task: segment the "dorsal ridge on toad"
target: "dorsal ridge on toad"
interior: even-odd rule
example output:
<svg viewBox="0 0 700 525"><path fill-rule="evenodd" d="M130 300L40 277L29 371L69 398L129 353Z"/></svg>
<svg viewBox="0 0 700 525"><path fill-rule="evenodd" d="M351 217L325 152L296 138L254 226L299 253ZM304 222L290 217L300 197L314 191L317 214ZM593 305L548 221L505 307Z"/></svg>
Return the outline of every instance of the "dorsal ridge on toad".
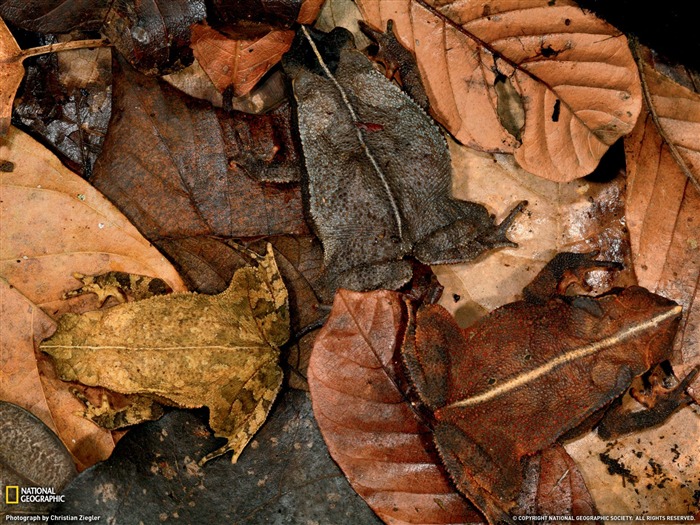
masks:
<svg viewBox="0 0 700 525"><path fill-rule="evenodd" d="M607 337L571 351L564 353L536 368L514 376L502 383L476 395L468 397L447 406L447 408L456 408L476 405L493 399L523 386L563 365L594 354L600 351L633 338L648 330L652 330L658 327L664 322L680 315L683 309L679 304L670 309L655 316L643 323L629 327L624 332Z"/></svg>
<svg viewBox="0 0 700 525"><path fill-rule="evenodd" d="M362 147L364 152L380 179L390 203L396 223L399 237L403 240L403 222L399 210L398 205L387 180L376 159L369 149L364 139L363 131L359 125L356 125L356 131L358 140ZM301 29L312 50L325 74L333 84L340 94L347 110L356 124L361 123L345 91L335 78L327 66L321 54L306 27L302 25Z"/></svg>

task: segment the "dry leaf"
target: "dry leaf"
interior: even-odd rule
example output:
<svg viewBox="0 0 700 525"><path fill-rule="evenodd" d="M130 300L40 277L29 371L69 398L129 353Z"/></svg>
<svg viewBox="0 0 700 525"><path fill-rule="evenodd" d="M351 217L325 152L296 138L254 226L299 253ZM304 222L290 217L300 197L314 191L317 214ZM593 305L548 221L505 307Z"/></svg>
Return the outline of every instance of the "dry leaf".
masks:
<svg viewBox="0 0 700 525"><path fill-rule="evenodd" d="M400 343L400 327L405 321L401 295L387 291L361 293L341 290L336 294L331 316L317 337L309 366L308 379L316 419L332 456L343 470L353 487L387 524L442 524L469 523L481 521L480 516L450 484L429 441L429 429L420 422L401 389L394 368L394 354Z"/></svg>
<svg viewBox="0 0 700 525"><path fill-rule="evenodd" d="M0 279L0 317L2 324L0 335L0 400L13 402L25 408L41 419L46 425L59 435L73 456L78 468L82 470L108 457L114 447L114 441L110 433L99 429L93 424L75 415L82 408L79 401L70 395L53 371L45 356L35 354L35 349L41 340L53 333L56 325L43 311L7 283L4 279Z"/></svg>
<svg viewBox="0 0 700 525"><path fill-rule="evenodd" d="M679 85L657 72L647 63L642 66L647 106L634 131L625 141L628 169L628 199L626 211L633 251L635 255L634 265L640 284L677 301L684 306L684 317L676 343L676 362L687 367L700 363L700 317L698 280L700 276L700 237L697 232L700 218L700 192L692 181L700 176L700 95Z"/></svg>
<svg viewBox="0 0 700 525"><path fill-rule="evenodd" d="M22 62L23 58L20 49L11 33L2 19L0 19L0 136L4 136L9 129L14 98L24 76L25 71Z"/></svg>
<svg viewBox="0 0 700 525"><path fill-rule="evenodd" d="M41 349L52 357L60 378L65 381L75 381L88 386L100 386L119 393L153 397L187 408L208 407L210 411L210 424L216 435L227 439L227 444L205 457L202 462L232 450L234 463L245 446L263 423L281 386L282 372L279 366L279 346L286 342L289 332L288 294L277 269L271 245L265 257L250 256L259 263L257 267L247 267L237 270L227 290L215 296L186 293L162 296L78 315L66 314L60 320L56 334L41 344ZM132 414L128 407L122 412L113 414L115 420L132 424L143 421L143 413ZM107 407L89 407L87 415L96 414L100 423L112 415Z"/></svg>
<svg viewBox="0 0 700 525"><path fill-rule="evenodd" d="M273 66L281 59L282 55L289 50L295 34L293 30L273 30L260 37L234 38L225 35L203 23L192 26L192 39L191 46L198 61L218 90L222 93L232 85L235 96L241 96L247 94L267 72Z"/></svg>
<svg viewBox="0 0 700 525"><path fill-rule="evenodd" d="M367 22L383 30L388 20L393 18L397 34L404 45L415 52L435 117L461 142L487 151L514 152L518 163L528 171L555 181L568 181L590 173L609 146L632 129L640 111L641 93L638 74L624 35L570 1L533 0L526 2L503 0L484 3L448 2L361 0L358 4ZM524 109L524 126L518 134L512 114L504 123L498 117L511 114L508 107Z"/></svg>
<svg viewBox="0 0 700 525"><path fill-rule="evenodd" d="M85 181L65 168L48 150L19 130L11 127L9 134L0 141L0 214L3 218L0 233L0 275L8 282L2 295L3 315L0 398L20 405L32 411L56 432L75 456L80 468L84 468L108 456L114 444L110 435L73 414L81 406L65 389L43 357L34 354L34 344L53 331L53 323L36 305L42 306L51 317L70 309L97 307L96 301L86 304L63 300L63 293L79 285L72 273L99 274L114 270L161 277L175 290L185 291L184 285L173 268L104 197Z"/></svg>

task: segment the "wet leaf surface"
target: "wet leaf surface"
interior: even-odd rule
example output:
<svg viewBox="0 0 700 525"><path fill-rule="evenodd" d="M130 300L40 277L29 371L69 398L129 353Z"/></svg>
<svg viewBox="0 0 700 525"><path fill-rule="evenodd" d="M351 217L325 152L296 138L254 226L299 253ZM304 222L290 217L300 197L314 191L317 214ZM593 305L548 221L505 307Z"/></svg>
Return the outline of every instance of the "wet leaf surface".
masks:
<svg viewBox="0 0 700 525"><path fill-rule="evenodd" d="M57 510L58 514L99 514L105 522L131 523L140 521L151 522L175 519L186 523L221 522L248 524L281 524L315 521L322 523L360 523L368 525L381 523L351 487L328 455L311 412L311 404L305 392L290 391L281 398L268 421L234 466L225 458L214 459L200 469L196 461L221 442L213 437L206 425L206 414L199 412L173 411L156 422L149 423L130 432L120 443L110 459L81 474L65 491L66 503Z"/></svg>
<svg viewBox="0 0 700 525"><path fill-rule="evenodd" d="M104 48L94 50L84 49L44 56L26 61L27 72L24 91L20 92L14 111L16 124L51 146L67 166L88 180L92 174L92 169L102 147L111 114L111 50Z"/></svg>

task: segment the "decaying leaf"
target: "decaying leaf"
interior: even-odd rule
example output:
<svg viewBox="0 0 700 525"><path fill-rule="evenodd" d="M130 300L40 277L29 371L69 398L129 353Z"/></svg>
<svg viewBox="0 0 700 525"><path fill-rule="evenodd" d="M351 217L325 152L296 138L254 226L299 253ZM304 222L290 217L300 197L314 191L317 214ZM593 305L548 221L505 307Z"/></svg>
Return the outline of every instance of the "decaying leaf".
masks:
<svg viewBox="0 0 700 525"><path fill-rule="evenodd" d="M35 352L35 346L54 331L55 325L50 316L56 317L66 311L84 311L99 306L94 296L65 300L62 294L79 286L73 275L76 271L89 276L115 271L162 277L175 291L186 291L185 286L172 266L128 221L119 211L88 183L67 169L43 146L15 128L10 128L9 134L0 140L0 214L2 221L0 232L0 262L2 317L0 344L0 399L15 403L31 411L59 435L74 456L81 470L107 457L114 446L113 436L74 414L82 407L56 376L46 356Z"/></svg>
<svg viewBox="0 0 700 525"><path fill-rule="evenodd" d="M279 366L279 348L289 337L289 318L286 289L277 268L271 246L264 257L250 255L259 265L240 269L235 273L228 289L216 296L185 293L147 299L81 315L66 314L60 320L56 334L41 345L41 349L51 356L61 379L91 386L99 386L124 394L139 394L143 400L149 396L187 408L207 406L210 411L210 424L216 435L227 438L226 445L204 457L202 462L232 450L234 463L245 446L265 420L282 383L282 372ZM140 412L131 419L128 412L119 417L130 425L145 419Z"/></svg>
<svg viewBox="0 0 700 525"><path fill-rule="evenodd" d="M523 511L515 514L559 516L573 515L578 516L597 516L599 513L576 463L561 445L557 444L528 460L525 469L525 482L516 506Z"/></svg>
<svg viewBox="0 0 700 525"><path fill-rule="evenodd" d="M353 487L387 524L441 524L472 523L481 521L480 515L450 484L429 441L429 429L416 416L400 385L394 366L394 354L400 344L401 333L406 320L400 294L387 291L362 293L340 290L336 295L331 316L318 336L312 353L308 376L315 417L332 456L343 470Z"/></svg>
<svg viewBox="0 0 700 525"><path fill-rule="evenodd" d="M114 46L129 63L141 72L152 75L169 73L189 65L193 58L190 46L190 27L206 17L206 8L204 0L143 0L138 2L116 2L111 4L105 18L102 30Z"/></svg>
<svg viewBox="0 0 700 525"><path fill-rule="evenodd" d="M289 180L298 178L300 171L295 143L284 140L290 137L288 108L280 107L269 116L241 117L239 113L218 112L207 103L194 100L166 84L140 74L125 64L115 71L113 119L100 157L95 166L93 183L124 212L140 231L157 245L197 236L238 237L306 232L299 187L292 184L261 183L253 176ZM243 144L241 140L258 138L258 132L246 128L246 123L263 127L265 132L259 134L260 144ZM264 174L260 168L261 163L270 165ZM274 125L263 123L276 118Z"/></svg>
<svg viewBox="0 0 700 525"><path fill-rule="evenodd" d="M428 0L403 0L396 2L361 0L358 4L367 22L382 31L391 18L403 44L415 53L431 103L431 112L461 143L491 152L514 152L518 163L528 171L555 181L568 181L591 172L610 145L633 128L640 110L641 94L638 74L624 35L570 1L535 0L527 2L500 0L488 2L435 2ZM525 119L519 138L519 132L518 105L524 110Z"/></svg>
<svg viewBox="0 0 700 525"><path fill-rule="evenodd" d="M0 5L0 16L10 23L25 30L46 33L66 33L76 30L97 31L102 25L108 9L112 4L111 0L92 0L88 2L81 0L53 0L33 2L27 2L23 0L1 0Z"/></svg>
<svg viewBox="0 0 700 525"><path fill-rule="evenodd" d="M76 476L76 470L71 455L59 438L38 418L23 408L8 402L0 401L0 483L3 487L12 486L28 486L51 487L58 493ZM28 514L48 514L49 509L54 505L50 502L23 502L20 507L22 512ZM0 520L17 508L14 504L8 504L8 496L4 495L0 500Z"/></svg>
<svg viewBox="0 0 700 525"><path fill-rule="evenodd" d="M300 132L308 176L307 190L309 214L324 247L324 260L332 289L343 287L356 290L395 289L409 280L412 272L409 263L401 258L409 253L425 264L450 263L472 260L488 250L513 244L506 236L507 230L524 203L517 205L499 226L483 205L452 199L450 191L451 165L445 140L428 116L396 86L375 70L369 60L353 47L351 33L341 28L314 38L302 27L295 51L285 56L284 67L292 78Z"/></svg>
<svg viewBox="0 0 700 525"><path fill-rule="evenodd" d="M698 234L698 222L700 215L700 191L694 183L700 176L700 95L674 82L653 69L650 63L642 63L642 70L646 107L634 131L624 142L628 167L628 192L626 213L634 256L634 265L640 284L674 299L684 306L684 317L676 344L676 361L690 367L700 363L700 316L698 279L700 275L700 238Z"/></svg>
<svg viewBox="0 0 700 525"><path fill-rule="evenodd" d="M112 50L108 48L74 50L40 57L26 64L25 88L14 104L13 117L27 131L50 147L71 170L90 181L94 163L101 150L111 116ZM72 35L58 35L59 42L68 41Z"/></svg>
<svg viewBox="0 0 700 525"><path fill-rule="evenodd" d="M91 40L67 42L23 50L22 51L4 22L0 17L0 137L7 134L10 124L13 102L17 91L24 76L25 71L22 63L25 58L42 54L72 49L77 49L89 47L100 47L105 45L104 40Z"/></svg>

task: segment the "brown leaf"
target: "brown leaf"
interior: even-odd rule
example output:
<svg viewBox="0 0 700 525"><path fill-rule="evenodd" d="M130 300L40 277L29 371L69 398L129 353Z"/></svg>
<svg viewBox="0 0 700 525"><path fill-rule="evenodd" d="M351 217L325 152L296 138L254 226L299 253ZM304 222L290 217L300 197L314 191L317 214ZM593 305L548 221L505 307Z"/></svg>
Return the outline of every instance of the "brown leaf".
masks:
<svg viewBox="0 0 700 525"><path fill-rule="evenodd" d="M267 245L267 254L263 258L249 252L258 266L237 269L227 290L216 296L192 293L168 294L79 315L69 314L62 316L55 334L41 344L41 349L50 355L61 380L106 388L111 391L139 396L131 407L116 411L109 407L88 406L85 416L107 428L119 428L151 419L152 402L164 399L184 408L209 407L210 425L217 435L227 439L227 443L201 460L208 460L232 450L234 463L245 446L264 422L281 385L283 376L279 364L279 347L287 341L289 334L289 318L287 292L277 268L271 246Z"/></svg>
<svg viewBox="0 0 700 525"><path fill-rule="evenodd" d="M223 92L232 85L235 96L246 95L280 58L289 50L295 34L293 30L273 30L259 37L229 37L203 23L192 26L192 41L191 46L198 61L219 91Z"/></svg>
<svg viewBox="0 0 700 525"><path fill-rule="evenodd" d="M0 17L0 137L6 135L10 124L14 99L25 72L22 62L26 57L65 50L104 46L104 40L91 40L64 42L25 50L21 50L3 20Z"/></svg>
<svg viewBox="0 0 700 525"><path fill-rule="evenodd" d="M193 100L168 85L142 75L125 66L119 71L115 71L113 119L100 157L95 166L93 183L124 212L146 237L157 243L162 240L199 236L241 237L282 233L302 233L306 231L299 189L296 185L279 185L257 182L238 166L239 157L228 158L226 152L243 145L227 144L222 125L238 116L214 111L209 104ZM285 169L298 174L300 166L288 157L295 148L294 144L285 144L272 153L272 160L282 163Z"/></svg>
<svg viewBox="0 0 700 525"><path fill-rule="evenodd" d="M394 353L400 343L400 328L406 319L399 293L385 291L362 293L340 290L336 295L331 316L317 338L311 358L308 377L315 416L332 456L341 467L355 489L385 522L397 524L431 524L468 523L482 520L473 508L452 488L429 444L429 430L416 417L411 406L400 389L393 365Z"/></svg>
<svg viewBox="0 0 700 525"><path fill-rule="evenodd" d="M68 392L64 384L59 380L45 357L35 353L35 349L41 340L52 334L57 325L45 313L4 280L0 278L0 316L2 320L2 330L0 336L0 399L20 405L30 411L56 432L73 456L80 471L108 457L114 447L114 441L110 433L100 429L90 422L76 415L82 408L82 404Z"/></svg>
<svg viewBox="0 0 700 525"><path fill-rule="evenodd" d="M590 173L609 146L632 129L640 111L641 95L638 75L624 35L569 1L534 0L523 4L500 0L487 4L450 2L437 3L421 0L404 0L390 3L379 0L362 0L358 4L367 21L379 29L384 29L388 20L393 18L398 36L404 45L415 52L434 115L460 142L487 151L514 152L517 160L526 170L555 181L568 181ZM524 109L524 125L519 134L513 127L516 120L499 121L499 117L510 114L507 106Z"/></svg>
<svg viewBox="0 0 700 525"><path fill-rule="evenodd" d="M264 114L273 109L287 99L286 90L286 79L281 71L275 71L270 74L249 93L241 97L231 97L229 108L229 101L227 96L226 105L227 109L232 109L250 114ZM163 77L165 81L185 93L193 97L210 102L215 107L224 108L224 97L215 86L196 58L191 65L184 69Z"/></svg>
<svg viewBox="0 0 700 525"><path fill-rule="evenodd" d="M112 53L108 48L82 49L60 53L55 56L44 56L27 63L27 71L22 92L14 106L14 117L25 129L44 143L50 145L52 149L70 169L89 180L92 174L92 168L101 149L111 115ZM59 42L65 42L72 35L59 35Z"/></svg>
<svg viewBox="0 0 700 525"><path fill-rule="evenodd" d="M103 23L109 7L113 2L109 0L92 0L88 2L81 0L47 0L28 2L24 0L5 0L0 3L0 16L10 23L25 30L46 33L67 33L77 29L89 31L98 31Z"/></svg>
<svg viewBox="0 0 700 525"><path fill-rule="evenodd" d="M82 179L65 168L49 151L21 131L11 128L8 136L0 140L0 211L3 223L0 232L0 274L11 286L11 292L2 295L7 314L3 313L3 378L0 398L11 401L35 412L45 423L58 432L82 469L108 456L113 446L112 437L91 424L76 420L72 414L81 406L57 379L43 359L35 357L33 346L40 338L34 331L38 330L42 336L48 335L51 321L34 305L42 306L52 317L76 307L96 308L96 301L86 304L63 300L63 293L79 285L72 273L99 274L114 270L161 277L174 289L184 291L184 285L173 268L103 196ZM5 331L5 324L16 326L12 331Z"/></svg>
<svg viewBox="0 0 700 525"><path fill-rule="evenodd" d="M700 175L700 143L696 140L700 130L700 95L675 83L654 70L649 64L643 64L643 72L648 104L632 134L625 141L628 169L628 199L626 211L632 245L635 256L634 265L640 284L677 301L684 306L684 317L676 343L676 362L688 368L700 362L700 316L698 279L700 275L700 239L697 234L697 222L700 215L700 193L692 181Z"/></svg>
<svg viewBox="0 0 700 525"><path fill-rule="evenodd" d="M518 501L518 510L516 514L530 514L556 516L574 515L581 516L594 516L599 514L577 465L574 461L560 444L555 444L527 461L524 487Z"/></svg>

